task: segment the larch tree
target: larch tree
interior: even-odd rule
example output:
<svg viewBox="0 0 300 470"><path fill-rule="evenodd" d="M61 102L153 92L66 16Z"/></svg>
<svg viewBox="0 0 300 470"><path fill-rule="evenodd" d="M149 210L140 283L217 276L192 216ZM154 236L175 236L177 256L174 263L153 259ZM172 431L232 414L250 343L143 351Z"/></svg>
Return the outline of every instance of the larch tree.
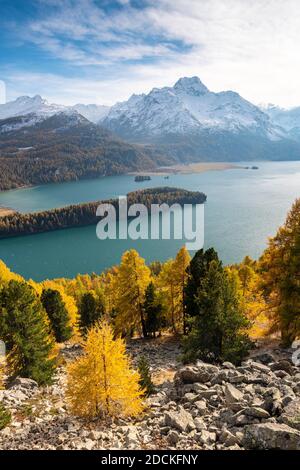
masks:
<svg viewBox="0 0 300 470"><path fill-rule="evenodd" d="M50 383L55 369L54 344L50 331L50 325L47 316L37 295L32 287L28 283L11 280L7 286L3 287L0 293L0 336L6 344L7 352L7 367L10 374L14 376L18 375L34 379L40 384L46 384Z"/></svg>
<svg viewBox="0 0 300 470"><path fill-rule="evenodd" d="M184 300L185 296L185 290L189 275L187 269L190 263L191 259L190 255L185 246L180 249L175 258L174 263L174 269L175 281L177 285L178 292L179 312L179 322L182 323L182 330L185 335L187 331L187 325L186 312Z"/></svg>
<svg viewBox="0 0 300 470"><path fill-rule="evenodd" d="M143 337L147 337L146 319L143 306L145 298L145 291L150 282L151 278L150 269L146 266L145 261L135 250L131 250L124 253L118 270L116 286L116 308L117 312L116 323L116 327L119 332L123 331L126 334L131 333L135 330L141 333Z"/></svg>
<svg viewBox="0 0 300 470"><path fill-rule="evenodd" d="M174 260L170 259L163 264L162 268L157 280L157 284L160 289L162 293L162 298L164 302L164 308L165 306L167 324L172 327L172 332L177 333L180 326L178 323L178 320L180 308L180 299L178 299L178 289L176 276L174 274Z"/></svg>
<svg viewBox="0 0 300 470"><path fill-rule="evenodd" d="M185 247L182 247L177 254L174 260L169 260L165 263L163 265L158 278L158 284L165 293L165 297L168 315L168 319L174 332L177 333L186 332L186 319L184 299L185 295L185 290L189 274L187 270L190 262L190 256Z"/></svg>
<svg viewBox="0 0 300 470"><path fill-rule="evenodd" d="M98 417L115 417L136 416L140 414L144 408L142 399L143 391L139 385L140 375L132 368L130 360L127 354L124 341L120 338L114 339L112 327L104 321L92 327L88 332L83 347L84 355L68 366L68 375L67 396L72 412L76 415L88 418Z"/></svg>
<svg viewBox="0 0 300 470"><path fill-rule="evenodd" d="M269 244L259 261L261 276L261 283L266 301L267 310L271 323L271 332L280 331L283 345L288 346L300 335L300 199L297 199L288 215L284 225L278 229L277 234L269 240Z"/></svg>

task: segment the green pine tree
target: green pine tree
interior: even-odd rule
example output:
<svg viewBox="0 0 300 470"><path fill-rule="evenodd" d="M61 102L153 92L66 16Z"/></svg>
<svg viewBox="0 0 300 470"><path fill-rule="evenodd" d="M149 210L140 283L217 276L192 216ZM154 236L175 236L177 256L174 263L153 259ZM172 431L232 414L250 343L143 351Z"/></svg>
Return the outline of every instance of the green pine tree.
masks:
<svg viewBox="0 0 300 470"><path fill-rule="evenodd" d="M55 359L53 353L54 342L50 333L50 327L48 319L40 301L32 287L25 282L11 280L0 292L0 336L6 344L7 350L7 363L8 369L11 375L31 378L35 380L40 384L46 384L50 383L55 369Z"/></svg>
<svg viewBox="0 0 300 470"><path fill-rule="evenodd" d="M149 363L148 362L145 356L141 356L138 361L138 371L140 376L140 380L139 383L146 396L148 396L154 393L155 393L155 387L152 381Z"/></svg>
<svg viewBox="0 0 300 470"><path fill-rule="evenodd" d="M146 289L145 294L145 300L143 306L146 318L146 329L148 333L155 338L156 332L160 330L163 321L162 316L163 308L162 304L157 297L155 292L155 288L153 282L150 282Z"/></svg>
<svg viewBox="0 0 300 470"><path fill-rule="evenodd" d="M69 316L61 295L58 291L51 289L44 289L41 296L41 301L44 308L48 316L56 341L60 343L66 341L71 337L72 333L72 329L70 325L70 321Z"/></svg>
<svg viewBox="0 0 300 470"><path fill-rule="evenodd" d="M88 329L94 325L98 321L99 321L105 312L104 302L101 297L97 298L92 292L88 292L82 295L79 307L79 327L81 334L85 336Z"/></svg>
<svg viewBox="0 0 300 470"><path fill-rule="evenodd" d="M187 317L187 322L196 315L198 314L198 305L196 299L198 289L200 284L202 280L207 274L210 264L212 260L218 261L218 256L216 252L212 247L206 251L202 249L196 252L189 265L187 269L188 276L186 285L184 291L184 303L185 313Z"/></svg>
<svg viewBox="0 0 300 470"><path fill-rule="evenodd" d="M245 316L243 311L237 275L224 270L220 261L214 260L210 262L206 275L200 282L195 300L197 308L197 313L192 322L192 327L190 333L184 343L184 357L185 361L194 360L198 358L210 362L220 362L228 360L237 364L246 356L250 346L250 342L245 332L249 324Z"/></svg>

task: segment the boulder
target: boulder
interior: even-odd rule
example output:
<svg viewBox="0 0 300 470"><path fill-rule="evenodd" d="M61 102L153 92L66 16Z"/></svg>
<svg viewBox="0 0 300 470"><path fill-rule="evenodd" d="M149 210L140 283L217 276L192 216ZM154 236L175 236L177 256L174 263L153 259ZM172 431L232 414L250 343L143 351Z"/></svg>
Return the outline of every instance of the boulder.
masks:
<svg viewBox="0 0 300 470"><path fill-rule="evenodd" d="M227 404L233 404L231 403L241 402L243 399L243 393L231 384L229 383L225 385L224 394L225 392L225 397Z"/></svg>
<svg viewBox="0 0 300 470"><path fill-rule="evenodd" d="M210 432L206 430L202 430L201 433L200 440L199 438L200 443L205 444L203 445L208 445L215 442L216 440L216 435L214 432Z"/></svg>
<svg viewBox="0 0 300 470"><path fill-rule="evenodd" d="M296 398L288 404L283 410L282 414L281 415L281 420L283 423L288 425L293 428L300 430L300 398Z"/></svg>
<svg viewBox="0 0 300 470"><path fill-rule="evenodd" d="M140 445L137 430L136 428L130 426L127 431L126 436L125 443L126 441L126 447L130 449L138 448Z"/></svg>
<svg viewBox="0 0 300 470"><path fill-rule="evenodd" d="M192 415L183 408L184 407L179 406L177 411L166 411L164 415L164 422L165 426L169 426L173 428L177 429L182 432L185 432L190 431L195 429L195 426Z"/></svg>
<svg viewBox="0 0 300 470"><path fill-rule="evenodd" d="M197 363L197 366L186 366L178 371L175 375L174 380L178 382L179 381L185 384L196 383L204 383L209 382L213 375L217 373L219 369L215 366L210 364L202 363Z"/></svg>
<svg viewBox="0 0 300 470"><path fill-rule="evenodd" d="M202 418L198 417L197 416L194 420L194 424L195 424L197 430L200 431L207 428L206 424L205 423Z"/></svg>
<svg viewBox="0 0 300 470"><path fill-rule="evenodd" d="M175 430L171 430L168 435L168 439L171 445L176 445L180 439L180 434Z"/></svg>
<svg viewBox="0 0 300 470"><path fill-rule="evenodd" d="M256 406L252 406L252 407L247 408L243 411L245 415L250 416L256 418L262 419L266 419L270 417L269 412L264 409L260 407Z"/></svg>
<svg viewBox="0 0 300 470"><path fill-rule="evenodd" d="M248 449L268 449L291 450L300 450L300 431L292 428L284 424L272 423L263 423L261 424L253 424L245 427L244 432L243 445Z"/></svg>
<svg viewBox="0 0 300 470"><path fill-rule="evenodd" d="M292 364L287 360L281 360L271 364L270 367L272 371L283 371L287 373L289 375L293 375L293 373L294 373Z"/></svg>
<svg viewBox="0 0 300 470"><path fill-rule="evenodd" d="M9 388L11 389L15 388L19 388L32 390L36 388L38 388L38 383L32 379L28 378L17 377L11 384Z"/></svg>
<svg viewBox="0 0 300 470"><path fill-rule="evenodd" d="M252 355L252 359L257 362L261 362L263 364L267 365L273 362L274 362L275 359L273 355L269 352L263 352Z"/></svg>
<svg viewBox="0 0 300 470"><path fill-rule="evenodd" d="M199 400L195 402L194 405L195 406L197 410L199 415L201 416L205 414L207 409L206 401L204 400Z"/></svg>
<svg viewBox="0 0 300 470"><path fill-rule="evenodd" d="M239 443L239 439L228 430L224 428L221 433L219 437L219 441L225 445L227 447L232 446Z"/></svg>

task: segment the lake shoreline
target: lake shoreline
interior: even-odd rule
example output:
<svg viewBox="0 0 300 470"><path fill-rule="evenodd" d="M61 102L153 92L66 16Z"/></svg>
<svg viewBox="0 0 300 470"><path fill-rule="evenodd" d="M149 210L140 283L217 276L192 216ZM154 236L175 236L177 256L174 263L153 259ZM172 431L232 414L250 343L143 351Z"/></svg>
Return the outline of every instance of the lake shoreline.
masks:
<svg viewBox="0 0 300 470"><path fill-rule="evenodd" d="M245 167L235 164L223 162L199 162L197 163L190 163L185 165L183 164L174 165L166 167L159 167L156 169L149 171L140 171L127 173L128 175L137 176L143 175L156 176L168 176L174 174L185 174L202 173L210 171L222 171L232 169L241 169Z"/></svg>

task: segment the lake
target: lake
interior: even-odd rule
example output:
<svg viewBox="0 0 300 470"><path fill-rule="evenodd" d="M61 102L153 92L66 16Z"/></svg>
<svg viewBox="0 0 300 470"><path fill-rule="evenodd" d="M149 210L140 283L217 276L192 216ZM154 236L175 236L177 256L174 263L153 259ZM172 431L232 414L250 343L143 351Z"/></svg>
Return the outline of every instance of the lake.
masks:
<svg viewBox="0 0 300 470"><path fill-rule="evenodd" d="M136 183L133 176L126 175L47 185L30 188L0 192L0 205L11 207L22 212L43 210L75 203L112 198L138 189L168 185L180 188L205 192L208 198L205 207L205 247L215 246L225 264L241 261L246 254L258 259L266 245L268 237L274 234L279 225L284 222L286 214L296 197L300 197L300 162L242 162L242 166L257 165L259 170L234 169L196 174L185 174L171 175L167 181L161 176L153 176L151 181ZM10 268L26 277L38 280L57 277L73 277L78 273L100 272L104 269L120 262L121 254L129 248L135 248L148 262L156 259L162 261L174 256L183 243L179 240L145 240L110 240L100 241L96 236L95 226L91 226L9 239L0 240L0 257Z"/></svg>

